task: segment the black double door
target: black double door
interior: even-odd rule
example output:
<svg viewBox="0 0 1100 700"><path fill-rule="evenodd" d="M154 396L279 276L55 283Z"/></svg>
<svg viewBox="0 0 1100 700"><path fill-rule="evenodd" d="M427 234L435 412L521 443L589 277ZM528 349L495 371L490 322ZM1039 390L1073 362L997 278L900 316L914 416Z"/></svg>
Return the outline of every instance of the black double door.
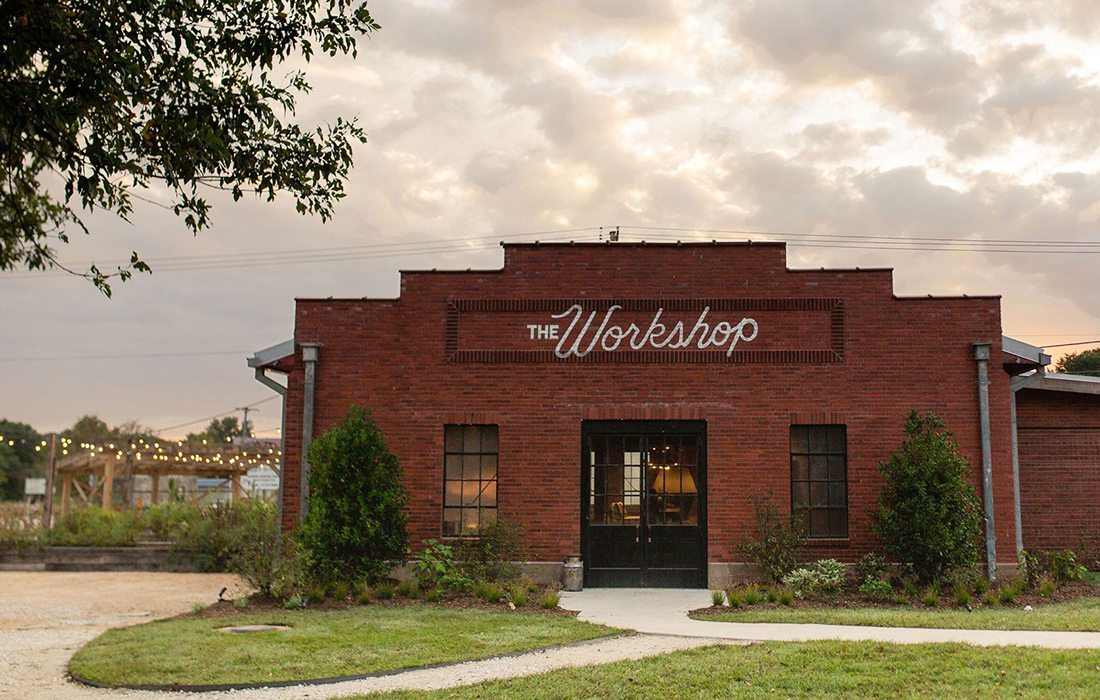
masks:
<svg viewBox="0 0 1100 700"><path fill-rule="evenodd" d="M702 587L706 585L705 423L701 421L584 421L582 429L582 553L585 569L585 585L595 587Z"/></svg>

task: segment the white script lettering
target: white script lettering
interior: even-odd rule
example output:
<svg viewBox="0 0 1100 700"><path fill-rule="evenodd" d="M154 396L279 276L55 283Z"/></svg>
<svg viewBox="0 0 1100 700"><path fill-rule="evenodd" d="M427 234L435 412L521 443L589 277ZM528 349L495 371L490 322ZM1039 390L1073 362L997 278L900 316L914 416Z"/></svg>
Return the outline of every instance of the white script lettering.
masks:
<svg viewBox="0 0 1100 700"><path fill-rule="evenodd" d="M556 319L571 318L564 334L559 337L557 325L528 324L532 339L558 339L554 354L561 359L586 356L598 346L605 352L615 352L626 341L632 350L641 350L647 347L655 349L683 349L693 345L701 350L711 347L726 349L726 357L731 356L739 341L752 342L757 336L760 329L755 319L744 317L735 325L722 320L712 325L706 322L711 307L705 306L689 330L681 320L670 327L660 322L664 309L658 308L645 331L634 322L624 326L613 322L613 315L623 307L616 304L608 308L595 331L588 337L599 312L593 311L586 316L581 304L575 304L562 312L551 316ZM544 328L552 329L542 334Z"/></svg>

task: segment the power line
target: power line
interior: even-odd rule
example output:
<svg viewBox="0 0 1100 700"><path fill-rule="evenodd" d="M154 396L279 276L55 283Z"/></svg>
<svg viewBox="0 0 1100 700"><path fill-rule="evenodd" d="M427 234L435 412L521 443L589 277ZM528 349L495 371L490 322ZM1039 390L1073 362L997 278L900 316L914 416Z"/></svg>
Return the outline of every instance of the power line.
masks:
<svg viewBox="0 0 1100 700"><path fill-rule="evenodd" d="M105 360L132 359L161 358L205 356L230 355L247 355L249 351L235 350L218 351L178 352L135 354L99 355L84 356L80 355L62 356L34 356L12 357L0 357L0 362L23 362L56 361Z"/></svg>
<svg viewBox="0 0 1100 700"><path fill-rule="evenodd" d="M667 232L719 234L752 235L764 235L829 239L848 238L862 240L899 241L920 241L983 244L1030 244L1047 246L1068 245L1080 245L1100 247L1100 242L1069 240L1023 239L975 239L952 237L887 236L864 234L822 233L740 229L715 229L642 226L622 226L621 229Z"/></svg>
<svg viewBox="0 0 1100 700"><path fill-rule="evenodd" d="M1047 345L1042 346L1045 349L1049 348L1066 347L1084 345L1100 344L1100 339L1097 340L1085 341Z"/></svg>
<svg viewBox="0 0 1100 700"><path fill-rule="evenodd" d="M236 412L239 408L235 408L217 414L176 425L156 429L152 432L159 434L167 431L189 426L223 417ZM248 405L248 408L252 408L274 400L281 397L279 395L275 395Z"/></svg>

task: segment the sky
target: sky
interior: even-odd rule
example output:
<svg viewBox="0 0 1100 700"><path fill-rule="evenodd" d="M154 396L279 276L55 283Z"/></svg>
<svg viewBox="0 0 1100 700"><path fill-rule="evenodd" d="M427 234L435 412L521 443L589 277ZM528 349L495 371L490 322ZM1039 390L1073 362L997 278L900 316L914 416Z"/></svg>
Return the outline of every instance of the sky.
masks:
<svg viewBox="0 0 1100 700"><path fill-rule="evenodd" d="M0 416L57 431L90 412L113 424L134 419L171 437L202 428L210 417L273 397L244 364L247 354L291 337L295 296L397 296L400 269L501 267L499 240L600 240L600 228L622 227L624 240L787 240L789 267L894 267L897 294L1002 294L1004 332L1032 344L1048 345L1100 339L1100 256L1073 242L1100 243L1100 6L1095 0L993 1L768 0L757 2L684 2L677 0L385 0L369 4L382 29L360 44L359 57L315 60L305 67L314 90L299 101L298 121L309 126L355 115L368 133L333 221L301 217L288 197L269 202L214 198L213 227L193 237L164 206L167 193L149 189L128 224L101 213L85 218L94 235L79 236L58 255L63 262L111 264L137 250L155 272L116 286L109 301L84 281L61 274L0 273ZM1041 253L973 251L974 241L1046 241ZM251 416L260 435L276 435L279 402L266 401ZM936 238L972 243L911 243Z"/></svg>

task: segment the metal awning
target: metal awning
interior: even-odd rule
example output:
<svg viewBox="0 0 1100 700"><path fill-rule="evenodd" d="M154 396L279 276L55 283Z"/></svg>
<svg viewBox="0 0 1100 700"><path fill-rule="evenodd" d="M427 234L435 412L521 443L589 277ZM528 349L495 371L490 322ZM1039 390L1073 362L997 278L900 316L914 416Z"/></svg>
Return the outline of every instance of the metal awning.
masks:
<svg viewBox="0 0 1100 700"><path fill-rule="evenodd" d="M278 344L256 351L252 357L247 358L247 363L249 367L258 368L268 367L293 356L295 352L295 344L293 339L289 339Z"/></svg>

